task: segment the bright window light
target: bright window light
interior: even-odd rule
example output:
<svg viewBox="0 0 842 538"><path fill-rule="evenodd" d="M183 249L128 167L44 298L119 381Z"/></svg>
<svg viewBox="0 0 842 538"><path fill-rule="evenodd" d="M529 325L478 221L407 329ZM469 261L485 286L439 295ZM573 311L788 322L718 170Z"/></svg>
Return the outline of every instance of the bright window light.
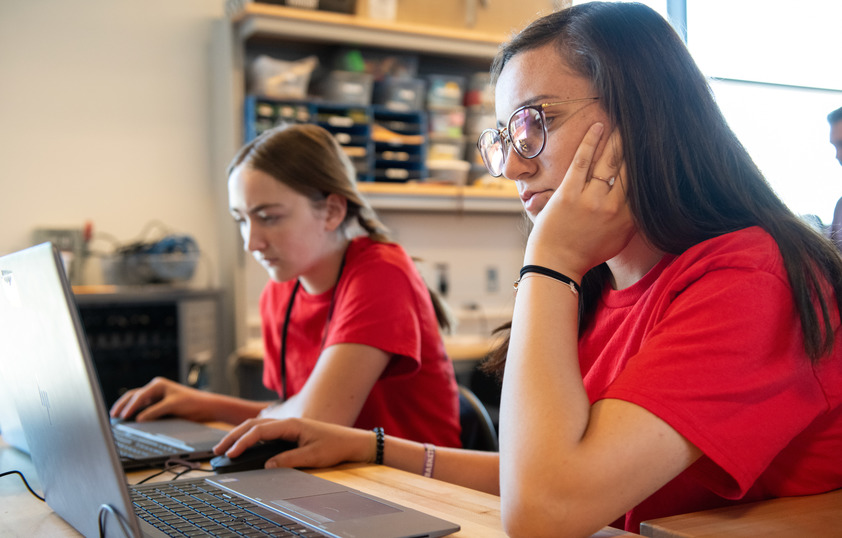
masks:
<svg viewBox="0 0 842 538"><path fill-rule="evenodd" d="M725 117L779 196L797 214L815 214L826 224L830 223L836 202L842 195L842 171L829 140L828 113L842 105L842 69L838 68L840 58L831 56L838 48L838 25L842 17L842 3L837 0L802 0L795 9L749 0L687 0L687 39L690 50L703 72L713 78L711 86Z"/></svg>
<svg viewBox="0 0 842 538"><path fill-rule="evenodd" d="M842 168L835 158L835 150L829 141L828 113L842 105L842 92L791 87L778 85L712 80L711 85L718 103L731 127L779 196L795 213L803 215L812 214L818 216L825 225L831 222L836 201L842 196Z"/></svg>

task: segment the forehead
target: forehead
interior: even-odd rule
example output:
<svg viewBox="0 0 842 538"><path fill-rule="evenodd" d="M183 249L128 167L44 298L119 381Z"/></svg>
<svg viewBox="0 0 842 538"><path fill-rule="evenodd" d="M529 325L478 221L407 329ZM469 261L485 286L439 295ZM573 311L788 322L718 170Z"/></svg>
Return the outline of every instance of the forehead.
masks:
<svg viewBox="0 0 842 538"><path fill-rule="evenodd" d="M592 85L589 80L574 72L558 53L554 44L550 43L534 49L523 51L510 58L501 72L495 88L495 101L499 118L500 114L511 113L514 109L527 104L535 104L552 100L576 99L593 95Z"/></svg>
<svg viewBox="0 0 842 538"><path fill-rule="evenodd" d="M831 125L830 138L832 143L836 144L837 143L842 143L842 120L840 120Z"/></svg>
<svg viewBox="0 0 842 538"><path fill-rule="evenodd" d="M300 197L304 197L282 182L266 172L242 165L234 169L229 177L228 184L230 206L244 208L271 203L279 203Z"/></svg>

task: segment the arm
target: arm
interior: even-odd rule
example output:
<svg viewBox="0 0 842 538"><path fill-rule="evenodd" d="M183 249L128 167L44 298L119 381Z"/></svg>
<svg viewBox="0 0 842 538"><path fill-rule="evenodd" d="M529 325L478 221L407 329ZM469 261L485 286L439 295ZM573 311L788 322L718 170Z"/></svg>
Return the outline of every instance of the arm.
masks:
<svg viewBox="0 0 842 538"><path fill-rule="evenodd" d="M354 424L371 390L388 363L390 355L376 348L359 344L337 344L324 349L313 371L301 391L280 404L268 407L261 413L261 417L282 418L298 417L314 419L349 426Z"/></svg>
<svg viewBox="0 0 842 538"><path fill-rule="evenodd" d="M588 535L612 521L656 491L697 459L701 452L659 418L638 406L617 400L602 400L591 406L584 388L578 358L578 298L565 285L546 278L525 278L518 288L502 393L500 439L500 481L503 518L507 533L516 536L554 535L560 527L575 535ZM538 218L527 245L524 263L548 266L579 281L588 269L620 254L634 236L633 222L626 204L621 159L608 148L619 148L619 141L612 136L603 156L592 169L592 158L603 129L596 126L587 133L562 184ZM612 190L602 181L587 181L593 174L602 177L619 176Z"/></svg>
<svg viewBox="0 0 842 538"><path fill-rule="evenodd" d="M353 425L372 387L388 363L389 355L375 348L356 344L338 344L325 349L314 370L301 392L279 405L270 405L266 402L256 402L234 397L202 391L185 386L165 378L156 378L143 387L126 392L112 407L111 416L125 418L135 417L138 421L151 420L168 415L172 415L198 421L219 421L235 424L257 416L270 416L275 418L296 417L306 417L346 425Z"/></svg>
<svg viewBox="0 0 842 538"><path fill-rule="evenodd" d="M234 428L213 450L218 454L224 453L233 459L259 440L282 438L298 442L299 448L281 453L268 461L266 467L308 467L313 468L328 467L344 462L374 462L376 448L374 432L304 419L275 420L271 419L252 419ZM433 478L494 494L499 494L498 455L494 453L437 447ZM410 472L421 474L424 466L425 452L423 444L387 435L384 444L384 464Z"/></svg>
<svg viewBox="0 0 842 538"><path fill-rule="evenodd" d="M126 419L133 417L139 421L153 420L167 415L180 417L201 422L218 421L235 424L258 415L261 409L267 406L267 402L254 402L230 396L206 392L186 386L162 377L157 377L141 388L131 390L122 395L113 405L110 412L111 416Z"/></svg>

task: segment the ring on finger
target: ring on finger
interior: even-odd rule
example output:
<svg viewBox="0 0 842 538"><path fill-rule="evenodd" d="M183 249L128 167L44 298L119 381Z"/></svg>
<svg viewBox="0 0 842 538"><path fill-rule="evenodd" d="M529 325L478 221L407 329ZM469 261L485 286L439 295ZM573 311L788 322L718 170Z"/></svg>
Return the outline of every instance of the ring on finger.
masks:
<svg viewBox="0 0 842 538"><path fill-rule="evenodd" d="M592 178L606 183L609 187L609 188L613 187L614 184L616 179L616 176L612 176L609 178L605 178L593 175Z"/></svg>

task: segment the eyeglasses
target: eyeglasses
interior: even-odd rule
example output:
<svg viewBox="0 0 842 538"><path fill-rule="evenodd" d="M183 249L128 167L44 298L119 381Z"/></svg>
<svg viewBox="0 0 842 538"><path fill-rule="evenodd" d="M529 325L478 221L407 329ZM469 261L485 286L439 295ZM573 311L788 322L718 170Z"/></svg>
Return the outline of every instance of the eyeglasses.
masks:
<svg viewBox="0 0 842 538"><path fill-rule="evenodd" d="M480 154L487 169L492 176L497 177L502 175L510 143L521 158L532 159L538 156L544 149L547 136L546 120L544 109L564 104L587 101L597 101L599 97L589 97L544 104L523 106L514 111L510 117L505 128L501 129L487 129L480 134L477 144Z"/></svg>

